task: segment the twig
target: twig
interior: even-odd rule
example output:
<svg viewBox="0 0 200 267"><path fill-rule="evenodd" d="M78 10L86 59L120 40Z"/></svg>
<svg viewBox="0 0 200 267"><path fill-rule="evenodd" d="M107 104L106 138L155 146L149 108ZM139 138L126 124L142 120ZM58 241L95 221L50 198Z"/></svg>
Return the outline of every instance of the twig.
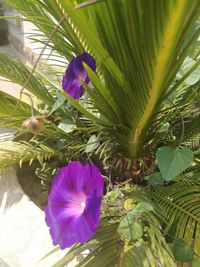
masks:
<svg viewBox="0 0 200 267"><path fill-rule="evenodd" d="M23 94L28 96L31 103L31 115L34 116L34 105L33 100L30 94L24 92Z"/></svg>

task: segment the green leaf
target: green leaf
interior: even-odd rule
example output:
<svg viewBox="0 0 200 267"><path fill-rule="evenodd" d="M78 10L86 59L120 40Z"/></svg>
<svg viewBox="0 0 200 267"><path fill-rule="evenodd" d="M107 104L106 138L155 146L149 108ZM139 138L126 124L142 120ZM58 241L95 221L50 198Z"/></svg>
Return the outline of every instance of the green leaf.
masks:
<svg viewBox="0 0 200 267"><path fill-rule="evenodd" d="M199 194L200 188L199 184L190 184L186 182L184 183L179 181L171 185L158 187L156 188L151 188L151 196L156 205L157 209L156 212L161 215L160 219L166 222L166 226L164 230L167 233L178 238L184 239L188 245L193 244L193 248L196 255L199 255L200 249L199 235L200 231L199 215L198 211L200 210ZM198 178L193 177L197 180Z"/></svg>
<svg viewBox="0 0 200 267"><path fill-rule="evenodd" d="M25 84L25 88L34 95L41 100L46 104L50 106L54 103L54 99L52 95L49 93L48 89L43 82L41 78L37 73L31 74L31 70L26 66L18 60L2 52L0 52L0 76L4 77L15 83L19 84L23 87Z"/></svg>
<svg viewBox="0 0 200 267"><path fill-rule="evenodd" d="M179 72L178 71L177 78L180 79L189 71L189 70L196 62L196 61L189 57L186 57L184 61ZM192 85L199 81L200 77L199 72L200 74L200 65L185 79L184 83L187 85Z"/></svg>
<svg viewBox="0 0 200 267"><path fill-rule="evenodd" d="M53 176L54 175L55 175L58 169L57 164L55 163L51 163L53 162L49 163L45 162L42 166L40 166L35 169L35 173L38 177L39 178L42 180L50 181Z"/></svg>
<svg viewBox="0 0 200 267"><path fill-rule="evenodd" d="M165 147L161 147L157 150L156 157L158 165L164 180L169 181L173 179L179 174L181 173L187 168L191 165L193 159L193 155L192 151L186 148L179 148L167 146L163 146Z"/></svg>
<svg viewBox="0 0 200 267"><path fill-rule="evenodd" d="M99 145L99 143L98 138L94 135L92 135L89 139L86 146L85 151L85 153L93 152Z"/></svg>
<svg viewBox="0 0 200 267"><path fill-rule="evenodd" d="M109 123L99 118L92 113L90 112L85 108L76 100L71 97L70 96L70 95L64 92L62 93L61 93L69 102L73 107L83 114L88 118L94 121L98 124L103 125L107 125L108 127Z"/></svg>
<svg viewBox="0 0 200 267"><path fill-rule="evenodd" d="M143 229L141 225L137 222L135 222L132 215L131 214L127 214L120 222L117 232L121 235L122 239L123 238L130 241L132 240L136 240L142 237L143 233Z"/></svg>
<svg viewBox="0 0 200 267"><path fill-rule="evenodd" d="M141 202L139 203L134 207L130 213L133 216L138 216L145 212L152 211L153 211L153 207L150 203L146 202Z"/></svg>
<svg viewBox="0 0 200 267"><path fill-rule="evenodd" d="M31 111L32 107L26 103L4 92L0 91L0 124L2 127L15 128L20 128L24 120L25 120L30 117L31 117ZM39 112L35 109L34 108L34 114L39 116Z"/></svg>
<svg viewBox="0 0 200 267"><path fill-rule="evenodd" d="M160 133L167 132L169 128L170 124L167 122L161 124L159 130L158 128L158 133Z"/></svg>
<svg viewBox="0 0 200 267"><path fill-rule="evenodd" d="M177 239L177 241L176 239L173 245L173 252L176 260L179 261L187 262L192 261L194 257L194 253L192 249L188 246L186 245L185 241L181 239Z"/></svg>
<svg viewBox="0 0 200 267"><path fill-rule="evenodd" d="M61 122L60 123L58 126L58 128L59 128L65 132L65 133L69 133L73 131L75 131L73 130L77 127L76 126L71 120L66 119Z"/></svg>
<svg viewBox="0 0 200 267"><path fill-rule="evenodd" d="M57 246L56 247L43 256L40 260L41 261L50 256L54 253L60 250L60 248L61 247Z"/></svg>
<svg viewBox="0 0 200 267"><path fill-rule="evenodd" d="M53 105L51 111L49 112L49 116L59 108L63 105L66 100L66 98L62 95L58 94L58 97L56 101Z"/></svg>
<svg viewBox="0 0 200 267"><path fill-rule="evenodd" d="M151 175L145 177L145 180L148 180L150 184L154 187L156 186L163 185L165 180L163 178L160 172L156 172Z"/></svg>
<svg viewBox="0 0 200 267"><path fill-rule="evenodd" d="M37 147L35 144L31 143L25 143L27 142L22 143L9 141L4 142L0 143L0 168L4 168L13 164L17 163L21 163L25 161L29 161L32 162L34 158L35 159L39 159L37 160L42 163L43 159L49 159L54 156L58 151L53 149L52 147L48 147L44 145L40 144L41 145Z"/></svg>

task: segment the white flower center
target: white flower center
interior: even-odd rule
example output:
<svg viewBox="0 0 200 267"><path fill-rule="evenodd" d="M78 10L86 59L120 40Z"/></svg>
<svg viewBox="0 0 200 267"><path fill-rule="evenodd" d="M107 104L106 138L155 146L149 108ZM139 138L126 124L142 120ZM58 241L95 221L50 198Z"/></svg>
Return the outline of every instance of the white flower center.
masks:
<svg viewBox="0 0 200 267"><path fill-rule="evenodd" d="M85 208L86 205L85 202L81 202L81 207L84 208Z"/></svg>
<svg viewBox="0 0 200 267"><path fill-rule="evenodd" d="M76 193L78 194L72 194L69 198L67 207L67 211L72 215L79 216L84 212L86 205L86 197L85 195L81 193L80 194Z"/></svg>

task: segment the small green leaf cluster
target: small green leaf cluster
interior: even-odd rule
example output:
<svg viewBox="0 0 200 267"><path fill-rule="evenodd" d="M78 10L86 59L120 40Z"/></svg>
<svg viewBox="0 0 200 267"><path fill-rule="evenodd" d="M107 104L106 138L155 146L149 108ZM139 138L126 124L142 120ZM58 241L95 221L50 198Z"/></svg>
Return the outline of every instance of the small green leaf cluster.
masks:
<svg viewBox="0 0 200 267"><path fill-rule="evenodd" d="M152 205L151 205L147 202L141 202L137 204L131 211L127 212L121 220L118 228L118 232L121 236L124 239L130 241L137 240L143 237L143 227L140 221L140 216L145 212L152 211L153 209Z"/></svg>

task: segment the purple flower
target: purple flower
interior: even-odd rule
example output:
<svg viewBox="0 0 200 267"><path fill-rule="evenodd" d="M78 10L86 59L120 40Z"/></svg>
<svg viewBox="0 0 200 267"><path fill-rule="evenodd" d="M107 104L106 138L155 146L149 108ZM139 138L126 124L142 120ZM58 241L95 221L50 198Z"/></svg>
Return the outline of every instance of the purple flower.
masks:
<svg viewBox="0 0 200 267"><path fill-rule="evenodd" d="M83 62L87 64L93 71L96 71L96 63L93 57L87 53L86 52L81 55L74 58L73 58L68 67L62 81L62 86L63 90L69 94L73 99L77 99L81 97L83 95L84 89L81 84L81 80L83 80L88 84L90 81L87 73L83 65Z"/></svg>
<svg viewBox="0 0 200 267"><path fill-rule="evenodd" d="M104 181L98 168L94 165L87 163L82 165L79 161L69 163L67 167L62 167L54 178L48 200L48 204L45 210L47 224L50 228L50 232L54 245L59 244L62 249L69 247L78 242L82 244L86 242L95 234L100 218L101 203L103 192L103 187Z"/></svg>

